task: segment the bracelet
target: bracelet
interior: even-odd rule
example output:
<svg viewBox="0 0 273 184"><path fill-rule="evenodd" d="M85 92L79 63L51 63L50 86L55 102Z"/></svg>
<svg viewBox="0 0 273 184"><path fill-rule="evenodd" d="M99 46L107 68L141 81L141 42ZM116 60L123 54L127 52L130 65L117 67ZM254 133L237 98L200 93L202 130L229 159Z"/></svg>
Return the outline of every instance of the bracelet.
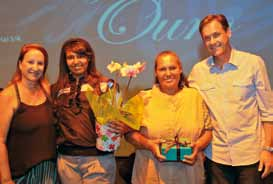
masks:
<svg viewBox="0 0 273 184"><path fill-rule="evenodd" d="M263 150L273 153L273 147L267 146L263 146Z"/></svg>

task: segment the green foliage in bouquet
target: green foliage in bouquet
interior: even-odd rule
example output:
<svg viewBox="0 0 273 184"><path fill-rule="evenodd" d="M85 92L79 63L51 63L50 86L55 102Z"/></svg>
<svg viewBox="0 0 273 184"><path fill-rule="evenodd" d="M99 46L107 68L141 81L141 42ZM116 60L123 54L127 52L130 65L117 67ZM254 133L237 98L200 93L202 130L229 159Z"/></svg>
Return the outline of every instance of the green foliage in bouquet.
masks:
<svg viewBox="0 0 273 184"><path fill-rule="evenodd" d="M125 62L122 66L115 62L113 62L107 66L111 73L118 71L117 76L119 75L123 77L129 77L129 80L127 86L124 91L124 93L117 98L116 83L113 88L109 88L104 90L105 92L100 95L97 95L90 90L86 91L86 96L91 107L95 115L97 122L103 125L114 120L116 121L120 121L124 123L133 129L139 130L143 117L144 104L142 98L137 95L133 97L126 101L126 94L128 90L132 77L136 77L137 74L144 70L145 66L145 63L138 63L134 65L127 65Z"/></svg>
<svg viewBox="0 0 273 184"><path fill-rule="evenodd" d="M119 98L117 104L112 104L113 94L114 89L109 89L109 90L101 95L100 96L95 94L90 90L86 92L86 96L98 122L103 125L113 120L120 121L124 123L130 127L136 130L139 130L143 115L143 111L144 107L143 101L141 97L137 95L127 101L125 104L121 105L122 101L122 97Z"/></svg>

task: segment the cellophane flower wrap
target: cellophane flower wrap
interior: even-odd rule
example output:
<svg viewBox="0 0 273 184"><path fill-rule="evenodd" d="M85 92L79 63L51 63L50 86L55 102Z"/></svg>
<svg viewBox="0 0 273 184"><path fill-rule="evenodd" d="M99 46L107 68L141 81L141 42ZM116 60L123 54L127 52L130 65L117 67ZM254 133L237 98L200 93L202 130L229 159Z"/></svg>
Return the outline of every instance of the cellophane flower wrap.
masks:
<svg viewBox="0 0 273 184"><path fill-rule="evenodd" d="M107 67L107 68L111 73L115 73L115 81L116 83L118 77L128 77L128 82L126 87L123 91L123 93L119 93L117 89L117 85L115 84L110 88L107 83L101 83L100 85L102 93L101 95L97 95L90 90L86 92L87 99L95 115L97 123L96 128L97 135L101 137L97 142L103 142L106 144L97 146L97 148L101 150L106 151L116 150L119 145L112 143L112 139L117 140L116 135L112 135L107 129L107 123L113 121L120 121L135 130L139 130L142 121L143 115L144 105L141 97L137 95L127 100L127 94L131 80L131 79L135 77L145 69L145 63L138 62L133 65L128 65L127 63L123 63L122 65L117 62L112 61Z"/></svg>

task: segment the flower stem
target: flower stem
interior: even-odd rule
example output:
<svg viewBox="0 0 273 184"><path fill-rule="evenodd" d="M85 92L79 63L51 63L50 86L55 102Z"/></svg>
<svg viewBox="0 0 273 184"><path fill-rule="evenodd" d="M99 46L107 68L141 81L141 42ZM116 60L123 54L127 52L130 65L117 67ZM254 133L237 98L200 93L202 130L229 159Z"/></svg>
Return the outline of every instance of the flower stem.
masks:
<svg viewBox="0 0 273 184"><path fill-rule="evenodd" d="M122 106L127 100L128 93L127 95L129 88L130 85L132 78L133 77L129 77L129 79L126 87L123 92L123 97L121 105Z"/></svg>
<svg viewBox="0 0 273 184"><path fill-rule="evenodd" d="M117 82L116 82L118 77L118 73L116 73L114 81L113 95L112 100L112 105L116 106L117 101L116 97L117 89Z"/></svg>

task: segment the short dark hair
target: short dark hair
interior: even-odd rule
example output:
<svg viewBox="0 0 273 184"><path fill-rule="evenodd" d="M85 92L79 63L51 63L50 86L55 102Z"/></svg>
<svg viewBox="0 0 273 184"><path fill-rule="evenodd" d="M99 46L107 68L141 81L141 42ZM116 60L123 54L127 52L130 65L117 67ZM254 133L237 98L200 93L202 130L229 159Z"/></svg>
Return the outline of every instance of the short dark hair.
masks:
<svg viewBox="0 0 273 184"><path fill-rule="evenodd" d="M199 31L202 37L202 31L205 25L208 25L206 24L210 23L215 20L216 21L220 23L225 31L227 31L229 27L229 24L226 17L222 14L210 14L208 15L202 19L199 25Z"/></svg>

